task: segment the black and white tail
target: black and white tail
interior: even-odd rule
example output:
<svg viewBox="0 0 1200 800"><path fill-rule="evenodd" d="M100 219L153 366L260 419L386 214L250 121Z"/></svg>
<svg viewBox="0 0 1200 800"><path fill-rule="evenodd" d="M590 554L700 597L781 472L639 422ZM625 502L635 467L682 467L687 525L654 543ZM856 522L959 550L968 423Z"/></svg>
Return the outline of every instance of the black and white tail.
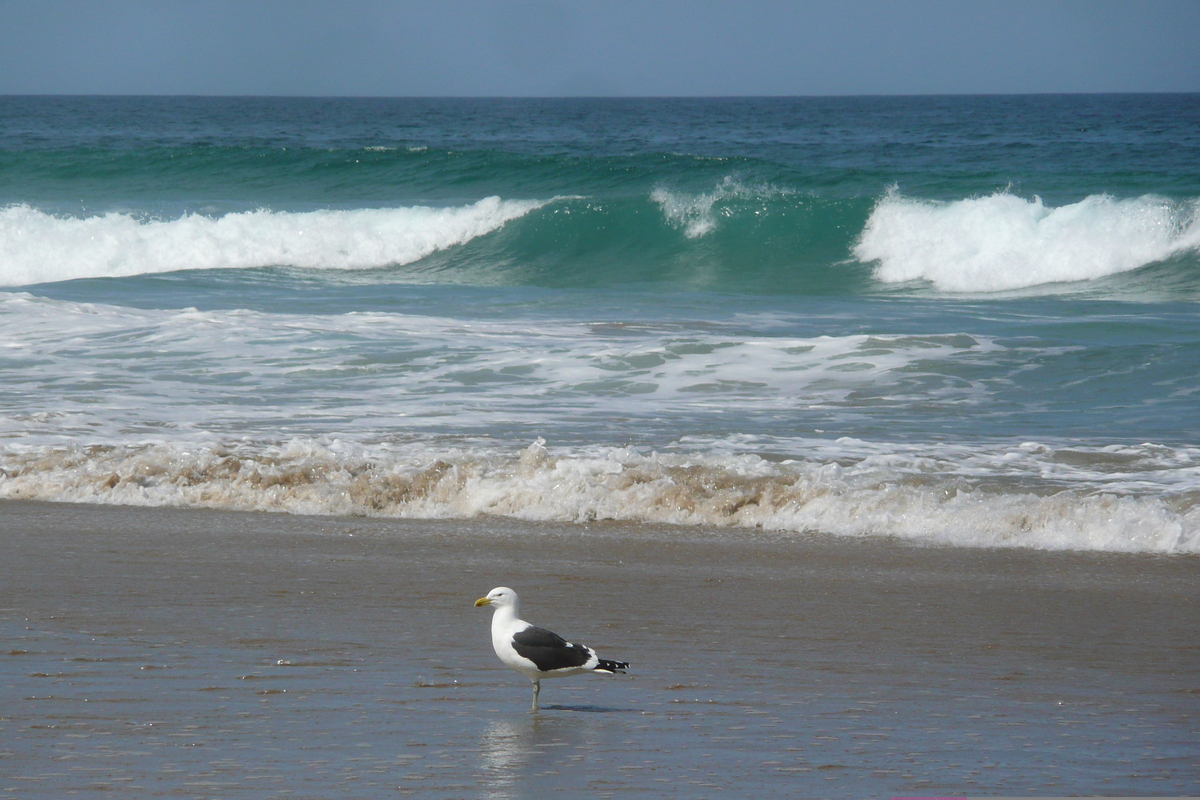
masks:
<svg viewBox="0 0 1200 800"><path fill-rule="evenodd" d="M624 662L600 659L593 671L614 674L625 674L630 663Z"/></svg>

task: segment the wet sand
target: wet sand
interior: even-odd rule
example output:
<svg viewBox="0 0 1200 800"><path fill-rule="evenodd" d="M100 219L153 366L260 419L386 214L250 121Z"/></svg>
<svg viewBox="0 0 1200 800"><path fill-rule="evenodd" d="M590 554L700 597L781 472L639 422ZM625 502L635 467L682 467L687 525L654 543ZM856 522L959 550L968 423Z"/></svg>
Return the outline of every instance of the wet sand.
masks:
<svg viewBox="0 0 1200 800"><path fill-rule="evenodd" d="M928 548L887 541L626 525L540 525L508 520L428 522L2 502L0 514L0 797L126 796L299 798L452 797L631 797L979 795L1195 795L1200 787L1200 583L1198 558ZM489 611L472 607L473 600L502 583L521 592L523 616L633 665L628 676L582 676L543 683L541 713L529 712L530 683L501 666L489 648Z"/></svg>

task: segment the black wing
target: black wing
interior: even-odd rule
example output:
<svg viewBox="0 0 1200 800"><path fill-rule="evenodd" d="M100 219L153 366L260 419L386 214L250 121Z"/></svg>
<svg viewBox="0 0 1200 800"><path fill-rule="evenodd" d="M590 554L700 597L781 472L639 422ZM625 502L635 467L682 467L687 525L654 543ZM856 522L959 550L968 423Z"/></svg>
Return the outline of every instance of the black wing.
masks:
<svg viewBox="0 0 1200 800"><path fill-rule="evenodd" d="M582 666L593 656L590 649L585 646L568 642L560 636L546 629L531 626L513 635L513 647L518 654L532 661L538 669L544 672Z"/></svg>

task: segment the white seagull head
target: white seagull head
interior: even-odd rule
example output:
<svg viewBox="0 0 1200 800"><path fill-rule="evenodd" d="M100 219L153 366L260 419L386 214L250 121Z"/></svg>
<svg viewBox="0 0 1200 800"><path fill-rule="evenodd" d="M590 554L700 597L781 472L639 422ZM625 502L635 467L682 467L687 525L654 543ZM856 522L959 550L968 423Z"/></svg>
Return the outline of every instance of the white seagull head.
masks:
<svg viewBox="0 0 1200 800"><path fill-rule="evenodd" d="M480 607L489 605L501 608L515 608L518 603L518 597L515 591L507 587L499 587L492 589L486 596L475 601L475 606Z"/></svg>

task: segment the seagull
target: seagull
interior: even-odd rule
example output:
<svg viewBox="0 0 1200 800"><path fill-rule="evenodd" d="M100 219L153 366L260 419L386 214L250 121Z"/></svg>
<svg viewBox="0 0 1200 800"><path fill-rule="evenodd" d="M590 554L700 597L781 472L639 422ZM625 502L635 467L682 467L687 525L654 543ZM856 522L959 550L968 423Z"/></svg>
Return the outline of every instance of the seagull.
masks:
<svg viewBox="0 0 1200 800"><path fill-rule="evenodd" d="M475 602L475 607L494 606L494 612L491 629L494 651L504 664L529 678L534 683L532 710L537 711L541 679L590 672L613 674L626 672L629 663L600 659L592 648L567 641L553 632L533 625L519 618L519 597L513 589L506 587L497 587Z"/></svg>

